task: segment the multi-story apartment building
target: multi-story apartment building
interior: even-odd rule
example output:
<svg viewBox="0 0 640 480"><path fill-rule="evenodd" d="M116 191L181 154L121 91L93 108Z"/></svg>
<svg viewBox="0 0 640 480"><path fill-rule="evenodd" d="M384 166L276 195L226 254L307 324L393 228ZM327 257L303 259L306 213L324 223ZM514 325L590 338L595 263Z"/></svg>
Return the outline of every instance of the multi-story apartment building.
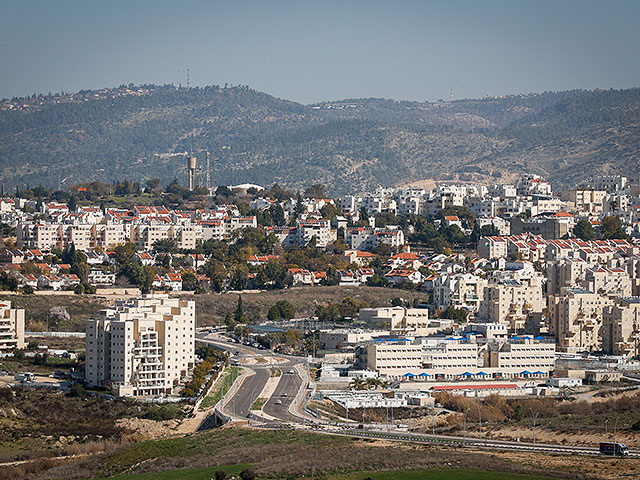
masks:
<svg viewBox="0 0 640 480"><path fill-rule="evenodd" d="M583 189L573 189L563 195L563 199L569 202L569 207L577 211L595 214L602 213L605 200L607 196L607 192L603 190Z"/></svg>
<svg viewBox="0 0 640 480"><path fill-rule="evenodd" d="M485 288L487 284L487 280L478 276L467 273L459 273L461 274L445 275L437 277L434 281L433 286L434 302L438 308L444 308L451 306L458 308L463 308L473 312L477 312L483 297Z"/></svg>
<svg viewBox="0 0 640 480"><path fill-rule="evenodd" d="M508 253L508 237L498 236L492 236L490 237L482 237L478 243L477 250L480 257L490 260L500 258L506 258Z"/></svg>
<svg viewBox="0 0 640 480"><path fill-rule="evenodd" d="M632 280L625 269L621 268L595 267L597 268L590 268L586 270L583 285L586 289L597 293L603 295L619 297L629 297L632 293Z"/></svg>
<svg viewBox="0 0 640 480"><path fill-rule="evenodd" d="M102 310L86 323L86 383L91 386L108 386L119 396L155 396L173 393L181 380L185 378L194 366L194 350L196 319L195 302L170 297L166 295L146 295L138 299L118 301L113 307Z"/></svg>
<svg viewBox="0 0 640 480"><path fill-rule="evenodd" d="M10 301L2 300L0 303L0 353L6 353L16 349L20 349L25 347L24 331L25 325L25 310L13 308Z"/></svg>
<svg viewBox="0 0 640 480"><path fill-rule="evenodd" d="M354 249L370 251L375 249L380 243L384 243L394 247L400 247L404 245L405 241L402 229L389 227L381 228L354 227L346 229L345 236L345 241L351 249Z"/></svg>
<svg viewBox="0 0 640 480"><path fill-rule="evenodd" d="M414 308L408 308L397 306L398 307L365 308L359 310L359 319L365 322L375 328L385 329L393 335L402 335L421 336L430 334L429 313L428 309Z"/></svg>
<svg viewBox="0 0 640 480"><path fill-rule="evenodd" d="M528 278L517 279L502 279L494 283L490 283L485 287L483 296L478 313L478 318L491 322L508 325L511 332L516 333L523 330L529 315L537 313L541 314L545 304L542 290L543 278L537 274Z"/></svg>
<svg viewBox="0 0 640 480"><path fill-rule="evenodd" d="M615 355L624 355L628 357L634 357L639 355L640 333L640 297L626 297L615 299L615 303L604 308L603 314L602 337L602 348L607 353Z"/></svg>
<svg viewBox="0 0 640 480"><path fill-rule="evenodd" d="M549 307L551 320L550 325L550 333L556 336L558 346L561 350L570 352L581 351L598 351L601 347L601 333L603 309L611 303L608 298L579 287L563 288L560 294L549 298Z"/></svg>
<svg viewBox="0 0 640 480"><path fill-rule="evenodd" d="M580 258L562 258L558 260L547 262L546 272L547 282L547 295L557 295L561 293L562 288L575 286L584 281L589 264Z"/></svg>

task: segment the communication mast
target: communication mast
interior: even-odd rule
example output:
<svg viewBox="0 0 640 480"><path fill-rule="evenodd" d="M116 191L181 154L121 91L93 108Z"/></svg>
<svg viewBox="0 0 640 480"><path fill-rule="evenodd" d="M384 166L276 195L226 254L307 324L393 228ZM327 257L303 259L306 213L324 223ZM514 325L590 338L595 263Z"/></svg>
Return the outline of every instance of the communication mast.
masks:
<svg viewBox="0 0 640 480"><path fill-rule="evenodd" d="M190 71L191 70L187 69L187 89L191 88L190 87Z"/></svg>
<svg viewBox="0 0 640 480"><path fill-rule="evenodd" d="M188 179L188 187L190 191L194 191L195 181L196 165L197 161L195 156L191 155L187 157Z"/></svg>

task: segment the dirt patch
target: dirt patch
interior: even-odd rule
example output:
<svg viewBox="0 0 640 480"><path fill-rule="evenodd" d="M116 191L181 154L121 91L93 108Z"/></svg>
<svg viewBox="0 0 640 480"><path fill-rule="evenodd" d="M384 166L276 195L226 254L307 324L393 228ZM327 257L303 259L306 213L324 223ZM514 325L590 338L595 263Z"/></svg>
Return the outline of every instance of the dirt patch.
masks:
<svg viewBox="0 0 640 480"><path fill-rule="evenodd" d="M116 427L124 429L130 432L150 439L166 437L181 433L181 426L184 422L177 420L158 421L136 418L122 418L115 422Z"/></svg>

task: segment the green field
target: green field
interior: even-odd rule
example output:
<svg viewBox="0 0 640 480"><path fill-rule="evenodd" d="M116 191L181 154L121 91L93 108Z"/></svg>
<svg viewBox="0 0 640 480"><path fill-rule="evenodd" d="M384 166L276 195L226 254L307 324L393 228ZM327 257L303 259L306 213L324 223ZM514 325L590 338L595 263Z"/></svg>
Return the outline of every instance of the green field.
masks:
<svg viewBox="0 0 640 480"><path fill-rule="evenodd" d="M344 474L325 477L329 480L362 480L366 478L373 480L413 480L417 479L424 480L548 480L554 477L548 477L489 471L481 471L466 469L422 469L418 470L401 470L381 472L362 471L349 474ZM183 469L152 473L136 474L112 477L104 477L98 480L208 480L214 477L216 471L223 471L230 475L238 475L242 470L252 467L251 463L227 466ZM275 475L268 478L280 478Z"/></svg>
<svg viewBox="0 0 640 480"><path fill-rule="evenodd" d="M229 476L238 474L243 470L251 467L251 464L240 464L236 465L232 465L198 468L180 469L161 472L148 473L125 475L113 477L103 477L98 480L189 480L208 480L214 477L216 471L224 471Z"/></svg>
<svg viewBox="0 0 640 480"><path fill-rule="evenodd" d="M208 396L204 398L200 405L200 409L208 408L216 405L221 399L223 387L225 392L232 386L240 374L242 369L238 367L231 367L226 369L221 378L217 380L212 390Z"/></svg>

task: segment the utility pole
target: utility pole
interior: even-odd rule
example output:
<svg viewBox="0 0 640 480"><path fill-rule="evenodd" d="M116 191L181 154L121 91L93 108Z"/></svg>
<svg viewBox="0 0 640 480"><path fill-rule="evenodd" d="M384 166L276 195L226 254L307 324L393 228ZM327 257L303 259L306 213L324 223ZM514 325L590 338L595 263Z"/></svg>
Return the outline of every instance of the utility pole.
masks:
<svg viewBox="0 0 640 480"><path fill-rule="evenodd" d="M533 444L535 448L536 443L535 432L536 423L536 419L539 413L538 411L534 416L533 408L530 408L531 413L533 422L532 430L533 434Z"/></svg>
<svg viewBox="0 0 640 480"><path fill-rule="evenodd" d="M465 411L464 415L463 426L463 438L466 443L466 421L469 409L469 408Z"/></svg>

